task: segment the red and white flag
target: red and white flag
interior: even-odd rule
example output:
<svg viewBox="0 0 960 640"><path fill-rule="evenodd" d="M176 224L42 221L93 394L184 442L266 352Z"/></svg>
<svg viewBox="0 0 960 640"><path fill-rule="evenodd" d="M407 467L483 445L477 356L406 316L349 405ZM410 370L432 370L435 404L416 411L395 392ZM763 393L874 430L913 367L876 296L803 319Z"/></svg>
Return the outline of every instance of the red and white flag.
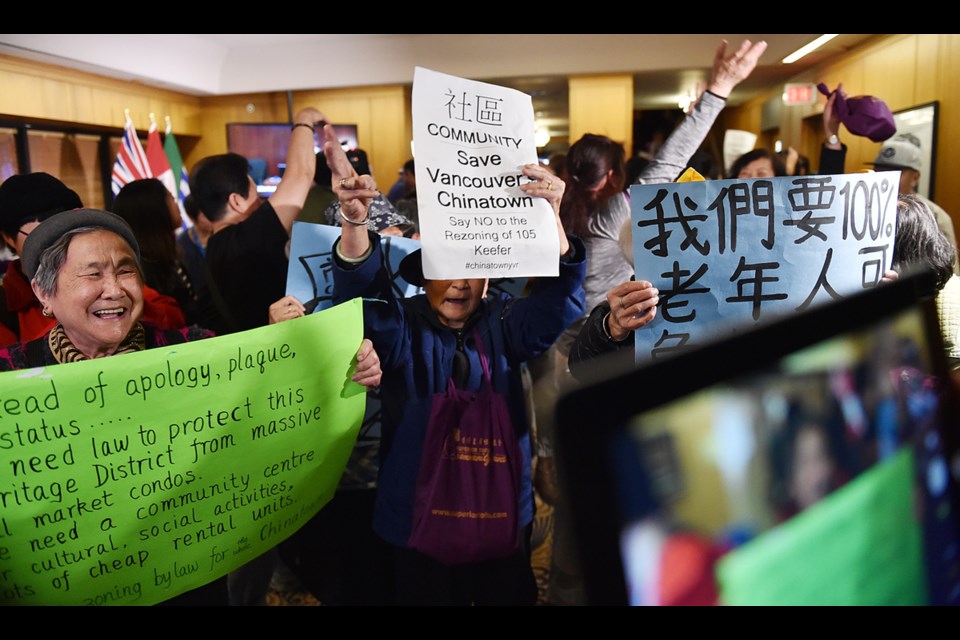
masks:
<svg viewBox="0 0 960 640"><path fill-rule="evenodd" d="M112 170L112 190L115 197L124 185L135 180L152 177L149 161L137 136L136 129L128 115L124 128L124 135Z"/></svg>
<svg viewBox="0 0 960 640"><path fill-rule="evenodd" d="M173 172L166 155L164 149L156 123L151 114L151 122L148 134L146 154L150 169L152 170L153 177L161 181L174 198L175 201L179 201L177 187Z"/></svg>

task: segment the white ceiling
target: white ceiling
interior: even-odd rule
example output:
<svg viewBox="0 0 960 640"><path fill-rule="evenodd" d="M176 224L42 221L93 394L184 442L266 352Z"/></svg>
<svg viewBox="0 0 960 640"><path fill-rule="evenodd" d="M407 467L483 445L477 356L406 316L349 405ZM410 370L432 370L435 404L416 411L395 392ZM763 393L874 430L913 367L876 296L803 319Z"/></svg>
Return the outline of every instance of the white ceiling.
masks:
<svg viewBox="0 0 960 640"><path fill-rule="evenodd" d="M0 52L200 96L412 83L414 67L421 66L450 74L509 86L531 95L539 123L561 144L569 133L568 76L578 74L633 73L635 110L676 109L679 98L706 84L718 44L725 39L730 43L728 53L746 39L769 43L756 71L728 98L731 107L778 87L806 69L846 52L873 34L843 34L795 64L783 65L780 60L821 34L0 34Z"/></svg>
<svg viewBox="0 0 960 640"><path fill-rule="evenodd" d="M546 93L556 91L558 79L573 74L624 72L636 74L636 108L666 108L676 106L677 98L700 80L705 80L721 37L735 46L745 39L765 39L770 45L753 77L731 99L732 105L785 81L805 68L843 52L866 38L870 34L843 34L816 53L793 65L780 64L781 58L821 34L0 34L0 52L200 95L211 95L385 84L411 83L415 65L454 75L492 81Z"/></svg>

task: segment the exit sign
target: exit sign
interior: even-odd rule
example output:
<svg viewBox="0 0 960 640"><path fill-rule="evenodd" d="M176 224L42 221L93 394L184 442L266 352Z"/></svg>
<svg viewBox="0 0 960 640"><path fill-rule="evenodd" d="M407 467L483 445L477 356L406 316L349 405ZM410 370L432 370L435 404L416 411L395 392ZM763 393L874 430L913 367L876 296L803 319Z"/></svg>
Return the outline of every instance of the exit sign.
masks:
<svg viewBox="0 0 960 640"><path fill-rule="evenodd" d="M787 105L813 105L817 100L817 95L816 85L809 83L790 83L785 85L784 90L782 95L783 103Z"/></svg>

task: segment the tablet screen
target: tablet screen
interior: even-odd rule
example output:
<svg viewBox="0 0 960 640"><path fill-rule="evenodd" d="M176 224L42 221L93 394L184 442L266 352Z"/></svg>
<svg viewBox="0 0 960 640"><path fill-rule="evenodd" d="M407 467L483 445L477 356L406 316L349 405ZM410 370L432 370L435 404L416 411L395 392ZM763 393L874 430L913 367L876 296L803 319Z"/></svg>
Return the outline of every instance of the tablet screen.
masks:
<svg viewBox="0 0 960 640"><path fill-rule="evenodd" d="M625 419L607 441L618 527L619 550L629 604L834 605L943 604L960 602L960 557L956 530L955 491L944 440L946 426L941 409L947 381L937 376L926 322L919 305L855 330L826 339L773 360L759 369L711 385Z"/></svg>

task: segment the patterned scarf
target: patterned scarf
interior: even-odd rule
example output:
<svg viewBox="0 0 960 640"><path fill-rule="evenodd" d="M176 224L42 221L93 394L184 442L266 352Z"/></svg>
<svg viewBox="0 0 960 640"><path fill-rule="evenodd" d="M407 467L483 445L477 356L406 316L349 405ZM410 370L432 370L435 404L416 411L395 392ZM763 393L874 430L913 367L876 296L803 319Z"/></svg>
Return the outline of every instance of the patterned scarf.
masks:
<svg viewBox="0 0 960 640"><path fill-rule="evenodd" d="M49 333L48 343L54 357L59 364L88 360L88 357L75 347L65 332L62 325L58 323ZM119 346L114 355L145 350L145 336L143 326L138 322Z"/></svg>

